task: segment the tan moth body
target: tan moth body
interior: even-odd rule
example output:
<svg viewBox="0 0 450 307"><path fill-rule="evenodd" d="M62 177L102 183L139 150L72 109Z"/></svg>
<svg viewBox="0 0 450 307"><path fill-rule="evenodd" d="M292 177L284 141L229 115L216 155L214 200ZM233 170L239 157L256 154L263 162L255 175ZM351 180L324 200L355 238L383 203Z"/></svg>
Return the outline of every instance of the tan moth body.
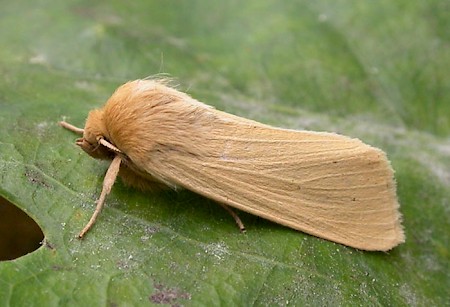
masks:
<svg viewBox="0 0 450 307"><path fill-rule="evenodd" d="M142 189L153 189L165 186L186 188L224 204L256 215L286 226L326 239L363 250L388 250L403 242L404 237L396 194L392 168L383 151L363 143L359 140L331 133L299 131L276 128L219 111L155 80L137 80L121 85L102 108L90 112L82 137L76 143L94 158L114 159L116 168L124 183ZM110 186L103 189L110 189L115 178L114 172L108 170ZM101 210L104 200L98 202L96 214ZM95 221L94 216L90 223L83 235ZM67 129L75 130L66 123L62 123Z"/></svg>

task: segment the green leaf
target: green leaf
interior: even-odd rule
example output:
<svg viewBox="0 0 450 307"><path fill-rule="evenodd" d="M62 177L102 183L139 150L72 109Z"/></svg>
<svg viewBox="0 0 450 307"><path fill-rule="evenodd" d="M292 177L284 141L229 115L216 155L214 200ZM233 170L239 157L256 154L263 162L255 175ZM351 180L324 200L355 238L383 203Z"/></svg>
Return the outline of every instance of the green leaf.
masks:
<svg viewBox="0 0 450 307"><path fill-rule="evenodd" d="M44 245L36 251L13 261L0 262L0 305L20 306L169 304L182 305L448 305L449 272L450 112L448 68L450 64L448 2L434 0L420 3L413 1L289 1L131 1L58 1L42 0L32 4L19 1L3 2L0 23L0 70L3 77L0 83L0 194L29 214L41 227L45 235ZM243 235L238 232L231 217L216 203L188 191L151 194L129 189L117 182L96 225L82 242L75 238L93 212L107 164L90 158L74 145L75 136L56 125L62 118L82 127L89 110L100 106L121 82L166 72L177 78L180 88L199 100L231 113L286 128L333 131L359 138L386 151L395 169L407 241L389 253L364 252L315 238L244 213L238 212L249 231Z"/></svg>

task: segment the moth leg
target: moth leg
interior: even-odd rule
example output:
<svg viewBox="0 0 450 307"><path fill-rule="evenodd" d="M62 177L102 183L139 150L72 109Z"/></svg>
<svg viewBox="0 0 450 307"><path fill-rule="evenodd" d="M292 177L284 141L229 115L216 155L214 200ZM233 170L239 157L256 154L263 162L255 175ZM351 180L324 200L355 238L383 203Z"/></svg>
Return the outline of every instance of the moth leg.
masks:
<svg viewBox="0 0 450 307"><path fill-rule="evenodd" d="M84 228L77 237L82 239L85 235L95 223L97 218L101 211L104 205L106 196L109 194L115 181L120 168L121 160L120 156L116 155L109 167L104 178L102 190L101 194L99 198L96 202L97 203L96 208L91 218Z"/></svg>
<svg viewBox="0 0 450 307"><path fill-rule="evenodd" d="M222 203L219 203L234 219L236 223L239 228L239 230L243 233L245 233L246 230L244 225L241 220L235 212L228 206Z"/></svg>
<svg viewBox="0 0 450 307"><path fill-rule="evenodd" d="M59 124L61 126L64 128L81 135L83 135L84 131L84 129L79 128L75 126L64 121L60 121Z"/></svg>

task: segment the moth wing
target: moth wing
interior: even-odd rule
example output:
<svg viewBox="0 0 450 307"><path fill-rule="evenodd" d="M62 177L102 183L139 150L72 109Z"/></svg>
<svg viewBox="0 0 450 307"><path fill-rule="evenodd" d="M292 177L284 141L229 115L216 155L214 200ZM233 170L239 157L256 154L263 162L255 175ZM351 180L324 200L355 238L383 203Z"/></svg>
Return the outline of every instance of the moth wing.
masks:
<svg viewBox="0 0 450 307"><path fill-rule="evenodd" d="M182 141L186 148L162 144L152 154L152 163L142 166L151 172L158 168L158 177L222 203L312 235L364 250L389 250L404 241L404 237L396 194L392 168L384 153L358 140L335 134L278 129L215 110L208 110L209 116L200 116L195 125L179 126L187 137Z"/></svg>

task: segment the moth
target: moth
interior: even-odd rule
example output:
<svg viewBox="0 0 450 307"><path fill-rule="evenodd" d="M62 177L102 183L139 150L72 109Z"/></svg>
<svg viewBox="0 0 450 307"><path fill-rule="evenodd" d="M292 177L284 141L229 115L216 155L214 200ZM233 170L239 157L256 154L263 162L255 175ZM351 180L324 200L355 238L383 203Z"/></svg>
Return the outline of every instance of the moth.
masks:
<svg viewBox="0 0 450 307"><path fill-rule="evenodd" d="M117 177L121 178L124 184L143 190L153 190L165 187L188 189L218 202L233 216L240 229L244 230L243 223L230 207L241 210L314 236L363 250L374 251L387 251L405 241L392 167L384 152L356 139L332 133L293 130L278 128L216 110L167 85L163 80L133 80L119 87L108 100L104 106L89 113L84 130L65 122L59 123L64 127L82 135L75 143L93 158L112 160L106 173L101 194L94 213L89 222L79 235L81 239L94 224Z"/></svg>

